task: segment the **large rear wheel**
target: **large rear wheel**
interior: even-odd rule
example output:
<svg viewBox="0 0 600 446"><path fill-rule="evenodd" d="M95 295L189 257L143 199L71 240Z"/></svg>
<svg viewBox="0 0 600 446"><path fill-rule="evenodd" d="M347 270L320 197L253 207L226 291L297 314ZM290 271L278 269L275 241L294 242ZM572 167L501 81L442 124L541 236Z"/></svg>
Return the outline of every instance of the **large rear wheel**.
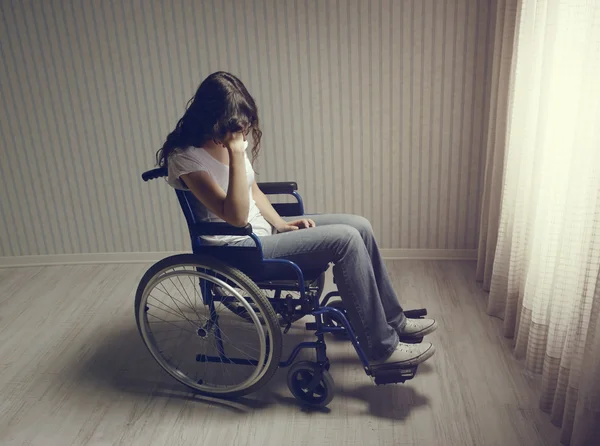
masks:
<svg viewBox="0 0 600 446"><path fill-rule="evenodd" d="M212 396L231 397L244 395L257 390L269 381L277 369L281 358L282 336L275 312L263 293L244 273L213 258L186 254L166 258L151 267L143 277L138 287L135 303L135 315L139 332L148 350L163 369L180 382L198 392ZM245 309L247 317L243 319L234 314L213 290L217 288L226 291L229 301Z"/></svg>

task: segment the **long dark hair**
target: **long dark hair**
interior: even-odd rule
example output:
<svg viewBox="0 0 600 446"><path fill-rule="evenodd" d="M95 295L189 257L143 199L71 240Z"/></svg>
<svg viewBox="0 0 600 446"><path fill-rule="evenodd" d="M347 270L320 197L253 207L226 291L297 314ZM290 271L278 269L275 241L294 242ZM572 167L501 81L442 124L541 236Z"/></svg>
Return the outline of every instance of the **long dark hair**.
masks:
<svg viewBox="0 0 600 446"><path fill-rule="evenodd" d="M188 103L186 111L173 130L168 136L162 148L156 153L157 166L167 167L169 155L177 148L200 147L208 140L221 141L228 132L251 132L253 141L252 154L252 163L257 159L262 133L259 127L258 111L254 100L242 82L232 74L225 72L216 72L207 77L200 85L194 96Z"/></svg>

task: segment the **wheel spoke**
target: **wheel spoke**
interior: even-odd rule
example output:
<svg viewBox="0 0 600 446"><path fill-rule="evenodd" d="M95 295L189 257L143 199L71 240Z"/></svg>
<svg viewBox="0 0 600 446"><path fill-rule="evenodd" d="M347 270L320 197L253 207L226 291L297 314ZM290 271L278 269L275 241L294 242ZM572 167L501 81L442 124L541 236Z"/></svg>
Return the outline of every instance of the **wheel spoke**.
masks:
<svg viewBox="0 0 600 446"><path fill-rule="evenodd" d="M190 309L195 312L198 317L199 320L200 318L200 316L197 311L196 306L193 305L190 298L185 289L185 286L182 284L180 278L179 280L179 276L177 276L177 280L183 289L187 299L186 300ZM177 288L176 284L175 287Z"/></svg>
<svg viewBox="0 0 600 446"><path fill-rule="evenodd" d="M161 301L157 301L160 303L171 310L173 311L171 311L165 310L165 309L152 304L148 302L147 301L147 306L155 308L161 310L166 313L170 314L177 317L182 316L188 322L192 322L185 318L185 315L179 314L177 314L176 310L173 309ZM152 296L149 296L155 298L153 299L157 299Z"/></svg>
<svg viewBox="0 0 600 446"><path fill-rule="evenodd" d="M246 353L241 350L231 343L232 342L225 341L226 343L239 352L244 355L249 359L247 360L253 361L251 360L257 361L258 359L250 356ZM223 339L221 338L218 339L222 341L220 342L223 342ZM260 353L258 350L254 349L256 351ZM216 338L217 338L216 334L215 337Z"/></svg>
<svg viewBox="0 0 600 446"><path fill-rule="evenodd" d="M177 310L171 307L154 296L150 296L152 297L160 303L174 312L170 314L178 315L177 312L180 315L189 322L193 324L195 322L187 318L180 308L175 304L177 306ZM170 296L172 300L174 299ZM158 290L161 291L163 290ZM167 310L162 310L165 311Z"/></svg>
<svg viewBox="0 0 600 446"><path fill-rule="evenodd" d="M183 315L183 312L180 307L179 308L178 302L183 305L186 305L181 302L177 300L169 293L167 293L179 310ZM173 285L176 289L178 289L177 288L173 281L169 278L169 280ZM192 310L193 312L193 309Z"/></svg>

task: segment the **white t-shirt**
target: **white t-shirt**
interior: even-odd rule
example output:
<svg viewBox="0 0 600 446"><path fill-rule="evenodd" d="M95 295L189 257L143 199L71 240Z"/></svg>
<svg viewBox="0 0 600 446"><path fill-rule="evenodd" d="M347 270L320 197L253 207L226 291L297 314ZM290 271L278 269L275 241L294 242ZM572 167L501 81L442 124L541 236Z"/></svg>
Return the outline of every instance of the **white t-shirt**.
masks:
<svg viewBox="0 0 600 446"><path fill-rule="evenodd" d="M205 149L191 147L184 149L176 149L170 156L168 160L168 176L167 181L172 187L182 190L189 190L180 179L181 175L197 171L206 171L222 189L227 193L229 181L229 167L212 157ZM252 187L255 180L255 174L247 155L245 155L245 163L248 183L249 205L248 221L252 226L254 234L258 236L266 236L273 234L273 228L262 215L253 198ZM211 244L224 244L246 239L248 236L203 236L202 239ZM200 221L213 222L224 222L220 218L199 202L199 208L196 212L196 216ZM246 148L248 143L246 140Z"/></svg>

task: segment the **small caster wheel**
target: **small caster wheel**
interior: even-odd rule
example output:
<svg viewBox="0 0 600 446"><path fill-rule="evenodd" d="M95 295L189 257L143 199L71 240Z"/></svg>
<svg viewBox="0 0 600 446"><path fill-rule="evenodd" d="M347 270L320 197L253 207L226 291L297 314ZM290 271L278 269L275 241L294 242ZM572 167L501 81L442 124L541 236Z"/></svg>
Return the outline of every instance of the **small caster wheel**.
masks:
<svg viewBox="0 0 600 446"><path fill-rule="evenodd" d="M287 376L287 383L290 390L296 399L309 406L322 408L328 405L334 397L334 383L333 379L328 371L321 368L318 364L308 361L303 361L295 363L291 366Z"/></svg>
<svg viewBox="0 0 600 446"><path fill-rule="evenodd" d="M330 327L334 327L345 328L342 324L330 315L324 313L323 318L324 325ZM339 310L346 315L345 306L341 300L336 300L328 303L326 306ZM348 340L349 338L345 330L341 331L338 331L330 333L335 337L342 340Z"/></svg>

